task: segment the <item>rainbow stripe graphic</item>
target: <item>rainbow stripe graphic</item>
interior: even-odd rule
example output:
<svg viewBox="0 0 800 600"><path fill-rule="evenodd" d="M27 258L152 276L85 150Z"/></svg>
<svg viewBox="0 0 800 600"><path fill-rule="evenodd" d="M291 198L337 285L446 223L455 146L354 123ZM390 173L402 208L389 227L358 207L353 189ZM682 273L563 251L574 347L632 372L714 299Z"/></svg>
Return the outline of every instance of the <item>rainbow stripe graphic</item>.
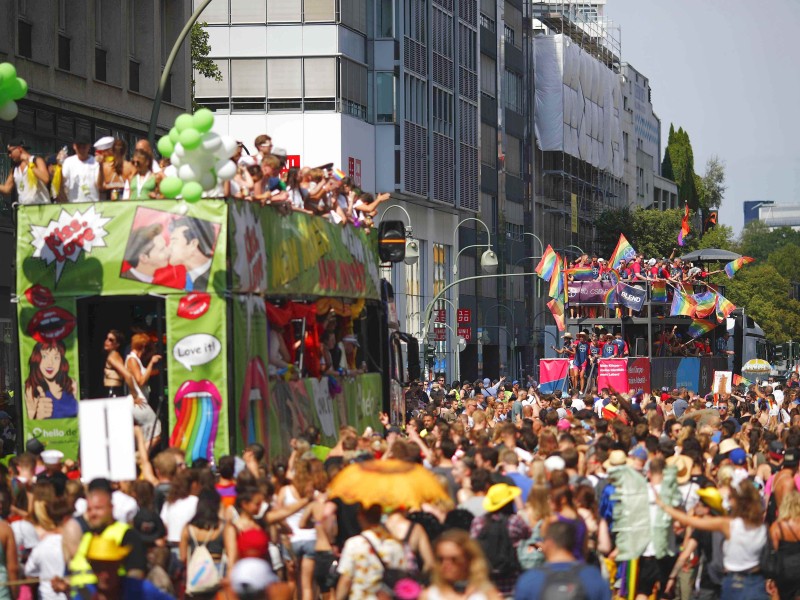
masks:
<svg viewBox="0 0 800 600"><path fill-rule="evenodd" d="M543 254L540 261L534 270L540 278L546 281L550 281L556 264L558 261L558 255L549 244Z"/></svg>
<svg viewBox="0 0 800 600"><path fill-rule="evenodd" d="M696 304L692 297L683 294L678 290L675 291L670 311L670 316L687 316L694 317Z"/></svg>
<svg viewBox="0 0 800 600"><path fill-rule="evenodd" d="M623 234L621 233L616 247L610 259L611 268L617 269L619 268L621 260L628 260L635 257L636 251L627 240Z"/></svg>
<svg viewBox="0 0 800 600"><path fill-rule="evenodd" d="M563 289L564 285L562 273L562 266L560 258L556 253L556 259L554 268L550 279L549 296L553 298L561 298L563 294Z"/></svg>
<svg viewBox="0 0 800 600"><path fill-rule="evenodd" d="M341 170L337 168L336 168L332 170L332 175L334 179L338 181L342 181L346 176L346 174Z"/></svg>
<svg viewBox="0 0 800 600"><path fill-rule="evenodd" d="M741 384L746 385L750 385L752 382L746 378L742 376L737 374L733 374L732 377L732 381L733 385L739 385Z"/></svg>
<svg viewBox="0 0 800 600"><path fill-rule="evenodd" d="M703 319L715 311L716 305L716 294L711 291L707 291L701 294L696 294L692 296L693 299L696 303L695 315L699 318Z"/></svg>
<svg viewBox="0 0 800 600"><path fill-rule="evenodd" d="M713 321L702 319L694 319L687 330L687 334L692 338L696 338L706 334L717 327L717 323Z"/></svg>
<svg viewBox="0 0 800 600"><path fill-rule="evenodd" d="M667 285L666 281L660 280L656 280L651 283L651 302L664 303L668 302Z"/></svg>
<svg viewBox="0 0 800 600"><path fill-rule="evenodd" d="M592 267L584 266L567 269L566 273L571 276L572 276L575 281L590 281L594 279L594 272Z"/></svg>
<svg viewBox="0 0 800 600"><path fill-rule="evenodd" d="M721 294L717 294L716 311L716 316L718 321L721 321L728 317L728 315L736 309L736 306L721 295Z"/></svg>
<svg viewBox="0 0 800 600"><path fill-rule="evenodd" d="M213 451L218 431L220 410L222 405L221 396L216 386L208 380L196 381L189 380L183 383L179 388L175 396L176 425L170 438L170 446L179 448L185 451L187 461L192 462L199 458L213 460Z"/></svg>
<svg viewBox="0 0 800 600"><path fill-rule="evenodd" d="M745 265L756 261L754 258L745 256L734 260L726 264L724 268L725 272L730 279L733 279L734 275L739 270Z"/></svg>
<svg viewBox="0 0 800 600"><path fill-rule="evenodd" d="M565 331L564 309L564 305L558 298L554 298L547 303L547 305L550 310L552 314L559 331Z"/></svg>
<svg viewBox="0 0 800 600"><path fill-rule="evenodd" d="M604 297L604 305L608 308L613 309L617 307L618 301L616 289L616 284L609 289L606 293Z"/></svg>

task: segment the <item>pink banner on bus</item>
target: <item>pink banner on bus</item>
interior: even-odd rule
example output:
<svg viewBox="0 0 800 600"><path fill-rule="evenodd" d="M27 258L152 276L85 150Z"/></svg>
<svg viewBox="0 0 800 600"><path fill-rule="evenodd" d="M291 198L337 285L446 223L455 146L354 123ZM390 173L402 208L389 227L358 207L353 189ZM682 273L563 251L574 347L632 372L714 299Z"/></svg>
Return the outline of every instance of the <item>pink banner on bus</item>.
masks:
<svg viewBox="0 0 800 600"><path fill-rule="evenodd" d="M651 391L650 378L650 360L647 358L632 358L628 359L627 373L628 381L628 386L626 391L632 389L638 390L640 389L648 393Z"/></svg>
<svg viewBox="0 0 800 600"><path fill-rule="evenodd" d="M624 358L606 358L598 360L597 388L601 390L604 388L612 388L617 391L625 393L629 390L628 383L628 371L627 367L628 359Z"/></svg>

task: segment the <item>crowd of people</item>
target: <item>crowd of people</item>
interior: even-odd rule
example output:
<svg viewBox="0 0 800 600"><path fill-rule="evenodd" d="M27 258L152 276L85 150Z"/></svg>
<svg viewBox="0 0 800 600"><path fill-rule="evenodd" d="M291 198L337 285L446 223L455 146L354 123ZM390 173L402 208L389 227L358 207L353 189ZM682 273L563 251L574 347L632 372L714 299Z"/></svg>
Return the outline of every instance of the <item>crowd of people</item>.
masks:
<svg viewBox="0 0 800 600"><path fill-rule="evenodd" d="M289 458L271 460L262 445L252 443L238 456L221 456L214 465L199 459L188 465L182 450L171 448L151 456L142 430L136 428L138 479L125 482L81 481L80 466L33 439L25 452L11 459L0 486L0 598L214 598L380 599L573 598L797 598L800 591L800 433L800 379L795 374L786 382L735 388L734 394L702 397L688 389L619 392L608 388L595 393L541 393L535 382L496 381L411 383L405 394L408 413L404 426L381 413L382 433L342 425L333 446L324 446L319 430L312 426L292 442ZM391 459L422 465L438 479L444 499L415 506L349 504L329 494L329 484L347 464Z"/></svg>
<svg viewBox="0 0 800 600"><path fill-rule="evenodd" d="M72 145L72 153L66 146L57 154L44 157L31 154L24 139L18 138L9 140L6 151L14 167L0 188L0 194L15 195L19 204L47 204L53 202L83 202L161 199L160 183L164 177L179 174L168 158L156 159L148 139L138 139L130 156L126 141L106 135L93 143L86 137L78 136ZM251 154L243 142L238 142L236 151L229 159L238 165L236 174L231 181L220 181L216 187L203 193L208 198L227 197L274 206L286 213L292 210L325 217L335 224L349 224L370 229L381 203L389 199L388 193L374 195L360 190L351 179L331 163L317 167L287 167L287 152L281 148L274 148L270 136L262 134L254 139L255 152Z"/></svg>

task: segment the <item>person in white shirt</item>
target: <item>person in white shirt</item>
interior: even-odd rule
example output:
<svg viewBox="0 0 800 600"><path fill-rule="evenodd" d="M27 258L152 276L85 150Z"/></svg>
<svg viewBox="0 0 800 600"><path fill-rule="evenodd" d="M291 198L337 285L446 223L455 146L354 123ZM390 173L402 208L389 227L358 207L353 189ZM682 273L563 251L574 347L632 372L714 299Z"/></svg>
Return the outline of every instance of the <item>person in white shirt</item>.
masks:
<svg viewBox="0 0 800 600"><path fill-rule="evenodd" d="M99 165L94 156L90 155L90 143L88 139L79 138L72 144L75 154L66 158L63 163L62 170L62 183L58 198L59 202L95 202L99 200L99 196L97 184Z"/></svg>
<svg viewBox="0 0 800 600"><path fill-rule="evenodd" d="M49 204L51 199L49 187L50 175L45 161L42 157L31 155L28 151L25 141L21 139L12 139L7 145L7 151L8 157L15 166L9 173L4 184L0 184L0 194L9 195L16 189L17 193L17 202L22 205L41 204Z"/></svg>

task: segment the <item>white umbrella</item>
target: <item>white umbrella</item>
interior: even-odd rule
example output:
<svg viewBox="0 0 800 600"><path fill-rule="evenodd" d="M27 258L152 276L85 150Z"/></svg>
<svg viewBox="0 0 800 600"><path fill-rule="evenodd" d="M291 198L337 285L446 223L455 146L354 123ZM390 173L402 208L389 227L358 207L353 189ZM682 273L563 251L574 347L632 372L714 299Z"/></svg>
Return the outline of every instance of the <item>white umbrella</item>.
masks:
<svg viewBox="0 0 800 600"><path fill-rule="evenodd" d="M772 371L772 367L766 360L760 359L750 359L742 368L742 374L759 375L767 375Z"/></svg>

